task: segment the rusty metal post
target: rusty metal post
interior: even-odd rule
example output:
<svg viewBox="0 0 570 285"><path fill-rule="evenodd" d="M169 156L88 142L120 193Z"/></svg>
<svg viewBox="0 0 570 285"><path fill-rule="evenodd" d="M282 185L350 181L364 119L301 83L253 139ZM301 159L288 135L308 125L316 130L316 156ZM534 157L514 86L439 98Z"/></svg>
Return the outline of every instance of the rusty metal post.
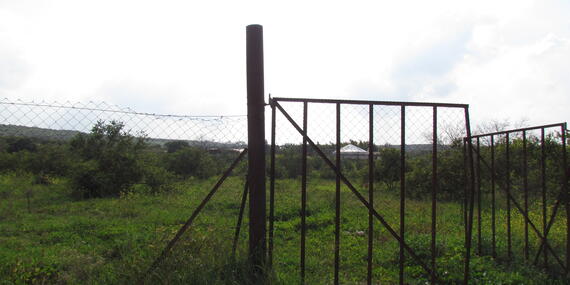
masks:
<svg viewBox="0 0 570 285"><path fill-rule="evenodd" d="M255 273L260 273L265 263L266 251L266 198L265 175L265 152L264 81L263 48L263 31L261 25L247 25L246 30L247 81L248 136L248 167L250 198L249 205L249 253L253 268Z"/></svg>

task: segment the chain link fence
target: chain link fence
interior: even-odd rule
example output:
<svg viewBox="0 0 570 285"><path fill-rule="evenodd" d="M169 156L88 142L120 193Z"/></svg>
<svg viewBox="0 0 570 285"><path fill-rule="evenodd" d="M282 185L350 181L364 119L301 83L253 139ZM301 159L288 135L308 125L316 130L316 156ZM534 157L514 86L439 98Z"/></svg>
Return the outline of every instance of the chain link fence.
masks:
<svg viewBox="0 0 570 285"><path fill-rule="evenodd" d="M162 144L171 140L183 140L195 145L211 147L222 146L237 148L243 148L247 139L247 115L217 116L195 116L160 114L136 112L127 107L123 107L103 102L40 102L4 99L0 99L0 135L5 136L19 136L61 140L67 140L79 133L89 133L97 121L115 121L123 123L125 127L131 134L146 136L151 143Z"/></svg>

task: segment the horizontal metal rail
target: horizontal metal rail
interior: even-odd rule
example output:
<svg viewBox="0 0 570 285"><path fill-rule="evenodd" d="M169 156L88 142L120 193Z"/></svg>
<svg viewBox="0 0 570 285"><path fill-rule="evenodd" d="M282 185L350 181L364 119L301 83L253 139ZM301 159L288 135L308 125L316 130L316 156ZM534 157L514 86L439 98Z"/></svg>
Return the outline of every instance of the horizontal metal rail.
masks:
<svg viewBox="0 0 570 285"><path fill-rule="evenodd" d="M374 208L372 204L367 201L364 197L342 173L339 169L314 142L311 138L307 136L306 130L299 126L277 101L271 100L272 103L285 117L297 131L315 151L323 160L328 165L330 169L334 171L337 176L351 191L356 197L369 211L399 243L408 254L417 262L420 267L422 267L432 280L439 281L439 279L436 272L426 264L404 240Z"/></svg>
<svg viewBox="0 0 570 285"><path fill-rule="evenodd" d="M370 105L381 105L398 106L437 107L466 108L470 105L466 104L442 103L420 102L410 102L388 101L379 101L357 100L330 99L322 99L300 98L290 98L274 97L270 99L277 101L278 102L282 102L321 103L329 103L334 104L338 103L343 104Z"/></svg>
<svg viewBox="0 0 570 285"><path fill-rule="evenodd" d="M470 136L465 139L483 137L498 135L501 135L519 132L535 130L539 130L544 128L563 127L564 127L565 123L557 123L555 124L550 124L546 125L529 127L523 128L514 129L510 130L493 132L494 133L489 133L474 135Z"/></svg>

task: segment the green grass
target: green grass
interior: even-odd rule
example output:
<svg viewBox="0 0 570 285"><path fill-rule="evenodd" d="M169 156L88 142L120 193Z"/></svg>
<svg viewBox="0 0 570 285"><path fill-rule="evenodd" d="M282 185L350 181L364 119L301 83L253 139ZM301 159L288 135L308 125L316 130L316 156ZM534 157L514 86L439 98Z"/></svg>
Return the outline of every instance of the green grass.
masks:
<svg viewBox="0 0 570 285"><path fill-rule="evenodd" d="M32 179L29 175L3 174L0 178L0 284L36 284L67 283L116 284L135 283L181 226L214 184L216 180L189 180L176 184L176 192L157 195L130 194L121 197L78 201L71 199L69 186L64 179L55 179L52 185L32 185ZM243 185L243 177L230 177L200 215L193 226L183 237L166 260L149 276L142 280L149 284L239 284L250 283L245 256L247 244L247 214L241 233L237 257L232 259L231 246ZM333 279L335 183L329 180L309 179L307 213L307 284L330 284ZM298 180L279 180L276 184L276 209L274 267L268 278L274 284L299 284L300 234L300 184ZM563 279L557 280L536 267L524 264L522 254L524 220L519 214L513 213L513 250L515 262L496 262L490 258L490 209L483 207L483 256L472 258L472 282L478 284L564 284ZM366 279L368 212L347 188L343 188L341 194L341 258L340 276L342 284L363 284ZM453 202L439 202L437 225L438 275L449 284L461 281L463 274L464 236L460 205ZM427 264L430 258L431 201L406 200L406 241ZM373 277L375 283L392 284L398 282L399 244L379 222L374 222L374 266ZM379 188L375 193L375 208L395 230L399 232L399 197L395 194ZM565 221L560 214L549 236L555 249L564 261ZM426 284L426 275L418 263L406 256L406 282L412 284ZM499 259L504 259L506 251L504 200L499 200L500 206L497 226ZM539 241L531 231L531 257L535 253ZM534 213L532 218L540 228L540 216ZM474 230L474 248L478 244ZM554 264L554 259L549 256L549 263Z"/></svg>

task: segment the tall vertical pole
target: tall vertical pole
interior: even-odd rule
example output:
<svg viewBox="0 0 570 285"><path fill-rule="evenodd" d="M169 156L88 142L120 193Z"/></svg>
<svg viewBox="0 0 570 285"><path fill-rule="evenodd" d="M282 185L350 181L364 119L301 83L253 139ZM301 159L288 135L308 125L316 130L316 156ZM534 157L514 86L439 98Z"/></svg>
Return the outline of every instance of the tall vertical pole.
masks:
<svg viewBox="0 0 570 285"><path fill-rule="evenodd" d="M250 260L256 273L260 273L261 269L265 262L266 250L266 199L265 176L265 150L264 103L264 78L263 55L263 31L261 25L247 25L246 30L247 81L248 134L248 169L250 194L249 213L249 250Z"/></svg>

